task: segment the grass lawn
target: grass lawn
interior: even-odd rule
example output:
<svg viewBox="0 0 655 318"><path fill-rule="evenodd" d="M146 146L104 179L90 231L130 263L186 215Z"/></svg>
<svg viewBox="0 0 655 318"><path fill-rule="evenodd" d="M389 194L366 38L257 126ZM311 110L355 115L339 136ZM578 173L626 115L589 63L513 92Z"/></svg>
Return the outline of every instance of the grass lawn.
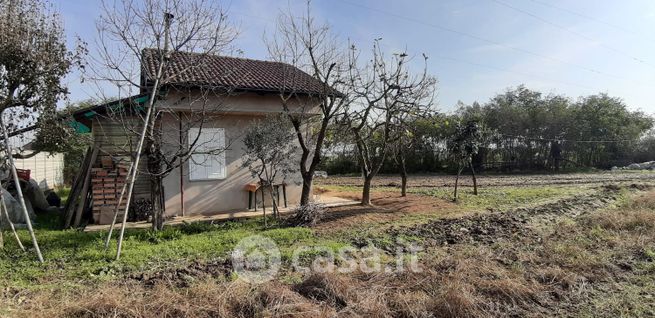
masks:
<svg viewBox="0 0 655 318"><path fill-rule="evenodd" d="M192 261L212 260L226 257L238 241L250 235L258 234L271 238L280 246L283 259L291 256L290 252L296 244L331 246L337 248L344 245L345 241L325 239L313 235L311 229L300 227L279 227L274 220L269 220L269 226L264 229L262 218L224 222L218 224L196 223L174 227L166 227L161 233L148 230L126 230L121 261L114 261L116 250L116 240L112 241L109 249L105 252L104 243L107 232L94 232L90 233L73 230L64 231L40 228L36 232L40 247L46 262L40 265L36 260L28 233L25 229L19 231L20 238L29 251L21 252L15 241L9 237L9 232L5 231L6 248L0 252L0 279L3 285L25 288L47 288L64 284L75 285L82 281L105 281L130 272L151 271Z"/></svg>

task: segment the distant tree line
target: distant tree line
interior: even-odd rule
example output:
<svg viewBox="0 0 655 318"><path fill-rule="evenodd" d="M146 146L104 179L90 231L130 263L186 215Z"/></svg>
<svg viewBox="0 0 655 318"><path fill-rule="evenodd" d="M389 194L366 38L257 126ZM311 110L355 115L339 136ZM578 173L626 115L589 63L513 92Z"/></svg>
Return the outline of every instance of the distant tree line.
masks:
<svg viewBox="0 0 655 318"><path fill-rule="evenodd" d="M476 122L480 128L480 141L478 150L472 159L472 167L477 171L518 172L530 172L554 170L575 170L589 168L606 169L631 163L655 160L655 134L652 130L654 118L642 112L629 110L621 99L603 94L591 95L574 100L563 95L545 94L520 86L497 95L484 104L476 103L469 105L458 103L456 111L451 114L435 113L420 117L412 117L410 133L404 142L413 146L403 148L403 158L406 171L410 173L435 172L456 173L461 165L449 144L458 128L470 122ZM334 133L330 141L330 146L321 167L330 174L361 173L354 146ZM398 173L402 170L394 156L389 156L379 172L386 173Z"/></svg>

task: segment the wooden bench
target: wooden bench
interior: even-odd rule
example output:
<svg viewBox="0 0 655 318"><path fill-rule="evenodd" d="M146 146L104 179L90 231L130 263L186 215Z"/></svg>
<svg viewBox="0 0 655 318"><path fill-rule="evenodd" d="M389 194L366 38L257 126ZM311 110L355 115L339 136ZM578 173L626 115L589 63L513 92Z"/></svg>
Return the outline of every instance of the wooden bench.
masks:
<svg viewBox="0 0 655 318"><path fill-rule="evenodd" d="M250 183L245 186L245 190L249 192L249 203L248 208L249 210L253 209L253 193L254 195L254 210L257 211L257 190L261 189L262 201L262 209L266 210L265 209L265 200L264 189L260 183ZM284 206L286 209L287 205L286 188L286 183L282 182L273 184L273 188L275 192L277 203L280 199L280 193L279 189L281 186L283 197Z"/></svg>

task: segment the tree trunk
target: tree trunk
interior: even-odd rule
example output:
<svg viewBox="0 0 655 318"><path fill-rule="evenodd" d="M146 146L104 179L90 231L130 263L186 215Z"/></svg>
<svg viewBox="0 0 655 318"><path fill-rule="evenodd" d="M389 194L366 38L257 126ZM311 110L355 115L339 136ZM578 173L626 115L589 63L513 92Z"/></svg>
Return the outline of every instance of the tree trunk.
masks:
<svg viewBox="0 0 655 318"><path fill-rule="evenodd" d="M266 209L265 206L265 198L264 187L263 185L259 188L261 189L262 203L262 207L264 223L264 227L267 227ZM261 182L260 180L260 184L262 184Z"/></svg>
<svg viewBox="0 0 655 318"><path fill-rule="evenodd" d="M278 204L274 191L273 182L269 183L269 188L272 202L272 206L273 214L274 218L279 219L279 215Z"/></svg>
<svg viewBox="0 0 655 318"><path fill-rule="evenodd" d="M151 184L152 218L152 229L156 231L162 230L164 225L164 210L162 205L161 198L163 192L161 178L157 176L151 176L150 180Z"/></svg>
<svg viewBox="0 0 655 318"><path fill-rule="evenodd" d="M473 165L471 161L470 165L470 169L471 169L473 183L474 189L474 195L478 195L477 182L474 166Z"/></svg>
<svg viewBox="0 0 655 318"><path fill-rule="evenodd" d="M162 175L163 169L160 150L161 145L158 138L158 134L154 135L155 140L150 145L148 153L148 170L150 174L151 206L152 208L152 230L159 231L163 229L164 221L164 210L162 200L163 194L161 173Z"/></svg>
<svg viewBox="0 0 655 318"><path fill-rule="evenodd" d="M310 202L312 191L313 175L313 171L312 173L311 171L307 173L302 175L303 180L302 189L300 200L300 205L302 206L306 205Z"/></svg>
<svg viewBox="0 0 655 318"><path fill-rule="evenodd" d="M458 170L455 182L454 190L453 201L457 202L458 198L458 181L462 170L461 166L457 168L459 169Z"/></svg>
<svg viewBox="0 0 655 318"><path fill-rule="evenodd" d="M407 172L404 154L400 154L401 158L400 157L401 179L401 195L402 197L406 197L407 179Z"/></svg>
<svg viewBox="0 0 655 318"><path fill-rule="evenodd" d="M371 205L370 193L371 187L372 176L369 175L364 177L364 182L362 195L361 204L364 205Z"/></svg>

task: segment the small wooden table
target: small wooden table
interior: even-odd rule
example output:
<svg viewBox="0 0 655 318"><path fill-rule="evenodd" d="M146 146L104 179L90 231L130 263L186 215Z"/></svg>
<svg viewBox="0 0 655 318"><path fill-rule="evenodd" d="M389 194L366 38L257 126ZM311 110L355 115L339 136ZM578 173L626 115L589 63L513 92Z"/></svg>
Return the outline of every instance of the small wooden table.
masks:
<svg viewBox="0 0 655 318"><path fill-rule="evenodd" d="M253 193L254 195L254 210L257 211L257 190L261 189L262 201L262 208L265 212L265 202L264 187L262 187L260 183L250 183L245 186L245 190L249 192L249 203L248 208L250 211L253 207ZM274 192L275 190L276 199L279 203L280 193L279 189L281 186L283 197L284 207L287 208L286 185L285 181L280 183L274 183L273 186Z"/></svg>

